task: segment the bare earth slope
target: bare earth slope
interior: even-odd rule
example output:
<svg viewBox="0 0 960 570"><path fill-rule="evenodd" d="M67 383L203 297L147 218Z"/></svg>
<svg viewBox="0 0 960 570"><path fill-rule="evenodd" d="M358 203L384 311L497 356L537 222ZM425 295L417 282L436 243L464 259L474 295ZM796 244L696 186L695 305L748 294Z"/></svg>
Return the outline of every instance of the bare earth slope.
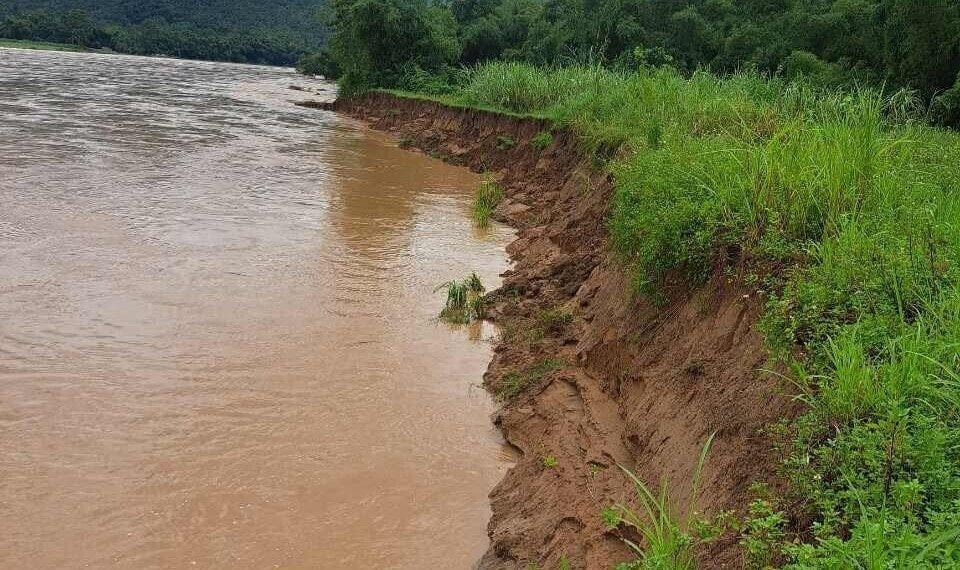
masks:
<svg viewBox="0 0 960 570"><path fill-rule="evenodd" d="M720 273L706 285L674 294L670 303L659 308L631 294L628 274L607 249L606 212L613 191L611 179L583 154L573 133L555 130L553 143L541 152L529 144L532 137L550 128L546 122L448 106L375 92L359 98L338 101L331 108L401 137L403 144L475 170L490 172L503 185L506 197L498 209L498 218L519 229L519 238L507 249L515 263L494 298L492 316L504 330L484 382L495 395L518 378L526 382L518 396L506 401L494 419L508 441L522 453L517 464L491 493L490 549L477 566L484 569L527 568L528 563L555 569L564 555L572 568L607 568L632 557L620 539L626 531L605 529L600 510L616 501L630 501L635 492L616 464L624 465L652 484L666 478L684 505L689 495L690 475L704 441L716 430L697 507L708 514L732 508L742 513L751 497L747 487L756 480L771 480L778 459L760 429L791 411L791 404L772 379L758 372L766 357L756 323L762 304L745 285ZM702 568L740 567L740 555L734 539L726 538L701 551Z"/></svg>

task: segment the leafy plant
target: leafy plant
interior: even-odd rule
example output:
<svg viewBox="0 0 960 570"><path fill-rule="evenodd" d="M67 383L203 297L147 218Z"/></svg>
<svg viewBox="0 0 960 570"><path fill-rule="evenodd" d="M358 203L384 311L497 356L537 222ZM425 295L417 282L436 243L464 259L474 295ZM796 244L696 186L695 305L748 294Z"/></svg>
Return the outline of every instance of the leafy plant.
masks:
<svg viewBox="0 0 960 570"><path fill-rule="evenodd" d="M496 148L501 151L510 149L515 146L515 141L511 137L502 135L496 137Z"/></svg>
<svg viewBox="0 0 960 570"><path fill-rule="evenodd" d="M445 304L440 314L441 319L453 324L465 324L474 319L484 319L486 314L486 300L484 296L485 288L477 275L474 271L469 277L459 281L448 281L436 287L434 291L437 292L442 290L446 292Z"/></svg>
<svg viewBox="0 0 960 570"><path fill-rule="evenodd" d="M775 510L771 501L765 498L758 498L750 503L748 516L745 520L741 532L740 544L744 547L747 560L751 568L768 568L774 562L774 558L779 551L781 542L784 536L784 528L786 520L782 512Z"/></svg>
<svg viewBox="0 0 960 570"><path fill-rule="evenodd" d="M635 485L637 493L636 497L641 509L639 513L627 504L617 503L613 507L619 515L619 524L626 524L639 531L644 540L642 546L624 538L624 541L638 555L638 560L629 567L637 569L648 569L693 570L698 567L694 551L698 539L691 532L696 513L695 508L701 481L702 471L715 435L711 434L702 448L693 471L689 501L685 508L681 508L672 494L665 479L661 482L659 492L655 494L638 476L625 467L619 467ZM611 512L607 512L604 520L610 524L614 522Z"/></svg>
<svg viewBox="0 0 960 570"><path fill-rule="evenodd" d="M490 176L484 176L479 183L474 195L473 214L474 221L477 227L483 228L488 226L494 210L503 198L504 194L502 187Z"/></svg>
<svg viewBox="0 0 960 570"><path fill-rule="evenodd" d="M531 138L529 142L530 146L539 151L541 151L553 144L554 139L552 133L545 131L538 132L538 134Z"/></svg>

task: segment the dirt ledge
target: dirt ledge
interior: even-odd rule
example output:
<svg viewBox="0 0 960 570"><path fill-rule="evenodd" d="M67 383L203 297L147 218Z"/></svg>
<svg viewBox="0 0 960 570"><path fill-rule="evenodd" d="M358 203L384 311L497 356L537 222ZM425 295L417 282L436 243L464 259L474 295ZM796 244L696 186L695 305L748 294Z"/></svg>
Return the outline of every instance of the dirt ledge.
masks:
<svg viewBox="0 0 960 570"><path fill-rule="evenodd" d="M778 459L760 429L791 412L792 407L775 382L757 372L767 359L756 324L762 304L745 286L718 273L707 285L679 295L662 309L631 297L627 274L608 252L606 223L613 182L579 149L576 137L567 131L553 132L553 144L540 151L529 140L551 126L545 122L375 93L358 98L314 105L361 119L376 129L394 132L406 146L472 169L493 173L507 194L496 216L519 230L519 238L507 248L515 267L504 274L504 285L493 294L492 316L504 329L483 382L496 395L511 372L523 374L529 381L519 396L503 404L493 419L509 442L522 452L520 460L490 494L493 515L487 527L492 545L476 567L483 569L522 569L532 562L542 568L556 568L564 555L572 568L608 568L631 557L618 532L605 529L599 512L615 501L631 500L633 490L615 464L625 465L649 482L670 481L683 505L688 501L690 474L703 442L716 430L718 435L706 466L698 508L705 512L734 509L742 514L751 497L747 487L756 480L772 481ZM701 551L701 568L734 568L743 565L735 538L728 537Z"/></svg>

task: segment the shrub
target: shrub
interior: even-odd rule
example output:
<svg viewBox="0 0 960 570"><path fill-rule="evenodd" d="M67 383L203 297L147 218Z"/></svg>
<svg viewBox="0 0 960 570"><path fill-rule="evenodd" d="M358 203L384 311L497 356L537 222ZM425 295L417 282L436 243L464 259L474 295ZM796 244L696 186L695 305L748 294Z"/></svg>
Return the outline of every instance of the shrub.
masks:
<svg viewBox="0 0 960 570"><path fill-rule="evenodd" d="M474 195L473 212L473 217L475 224L479 227L484 228L488 226L492 215L495 209L502 199L504 194L501 186L489 176L484 176L479 183Z"/></svg>
<svg viewBox="0 0 960 570"><path fill-rule="evenodd" d="M530 143L529 141L530 146L539 151L549 147L554 141L552 134L546 131L542 131L530 139Z"/></svg>
<svg viewBox="0 0 960 570"><path fill-rule="evenodd" d="M327 50L304 55L296 62L296 68L298 72L305 75L322 76L326 79L331 80L337 79L340 75L338 66Z"/></svg>

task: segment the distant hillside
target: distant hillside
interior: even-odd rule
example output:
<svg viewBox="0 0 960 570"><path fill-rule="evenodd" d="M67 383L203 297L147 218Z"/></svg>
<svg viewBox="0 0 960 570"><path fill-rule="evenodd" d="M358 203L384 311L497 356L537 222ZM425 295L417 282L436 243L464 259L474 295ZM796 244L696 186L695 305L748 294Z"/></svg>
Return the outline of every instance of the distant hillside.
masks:
<svg viewBox="0 0 960 570"><path fill-rule="evenodd" d="M306 52L317 50L325 41L327 35L323 15L326 0L0 0L0 37L25 40L57 42L93 48L105 48L131 54L161 54L189 58L290 65Z"/></svg>
<svg viewBox="0 0 960 570"><path fill-rule="evenodd" d="M79 9L89 13L96 21L103 23L136 24L152 18L161 18L171 23L191 24L198 27L239 31L282 29L286 31L297 31L310 36L320 35L320 11L325 4L325 0L0 0L0 14L20 13L39 10L58 13Z"/></svg>

